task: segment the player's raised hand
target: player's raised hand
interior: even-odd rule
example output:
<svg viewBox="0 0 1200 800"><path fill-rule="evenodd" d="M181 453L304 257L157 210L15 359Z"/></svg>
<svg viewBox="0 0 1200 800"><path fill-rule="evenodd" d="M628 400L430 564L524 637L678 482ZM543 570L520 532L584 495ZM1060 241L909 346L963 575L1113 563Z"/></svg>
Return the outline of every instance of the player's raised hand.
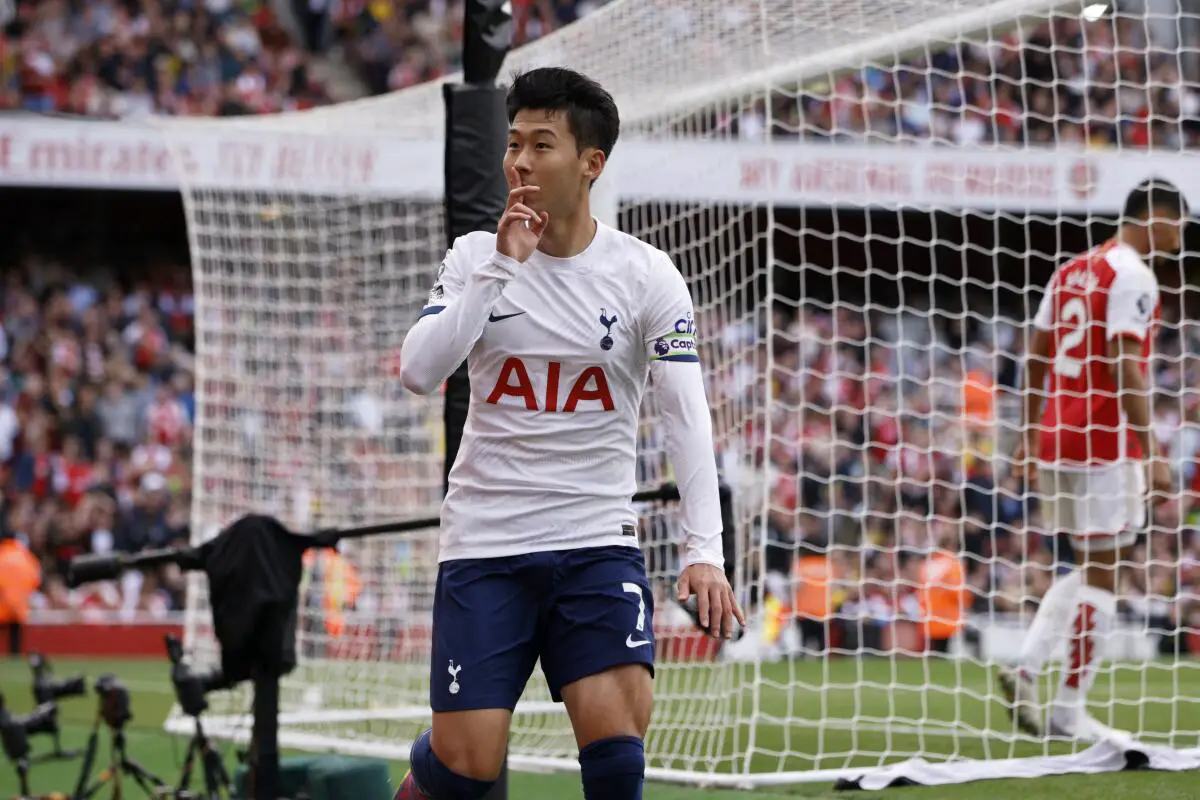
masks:
<svg viewBox="0 0 1200 800"><path fill-rule="evenodd" d="M745 623L744 616L734 597L733 591L723 571L713 565L701 563L688 566L683 572L678 582L678 598L680 603L685 603L692 594L696 595L700 626L714 638L731 639L734 632L733 619L744 627Z"/></svg>
<svg viewBox="0 0 1200 800"><path fill-rule="evenodd" d="M536 213L524 202L538 193L539 187L532 185L523 185L519 171L514 167L509 167L508 178L510 188L505 210L498 224L496 244L497 251L506 256L520 262L526 261L536 248L545 230L549 220L546 212Z"/></svg>
<svg viewBox="0 0 1200 800"><path fill-rule="evenodd" d="M1161 458L1152 458L1148 464L1148 478L1147 482L1151 504L1157 505L1169 499L1174 489L1174 484L1169 466L1166 460Z"/></svg>

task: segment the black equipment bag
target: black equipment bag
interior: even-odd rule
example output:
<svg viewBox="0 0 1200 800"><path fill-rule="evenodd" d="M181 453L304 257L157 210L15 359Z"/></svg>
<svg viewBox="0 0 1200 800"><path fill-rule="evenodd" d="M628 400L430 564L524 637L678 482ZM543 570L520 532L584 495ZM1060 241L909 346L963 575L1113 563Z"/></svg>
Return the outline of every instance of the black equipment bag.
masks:
<svg viewBox="0 0 1200 800"><path fill-rule="evenodd" d="M247 515L234 522L204 546L204 568L208 578L214 632L222 652L222 671L229 682L253 679L256 667L270 675L283 676L296 666L296 646L295 637L303 552L310 543L309 538L295 534L274 518L260 515Z"/></svg>

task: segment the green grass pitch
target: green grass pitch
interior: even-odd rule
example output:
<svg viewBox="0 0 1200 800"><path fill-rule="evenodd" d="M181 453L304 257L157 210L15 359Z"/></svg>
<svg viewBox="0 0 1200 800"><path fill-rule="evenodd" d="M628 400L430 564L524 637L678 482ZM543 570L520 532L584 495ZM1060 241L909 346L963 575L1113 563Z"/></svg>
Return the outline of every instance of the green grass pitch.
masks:
<svg viewBox="0 0 1200 800"><path fill-rule="evenodd" d="M963 663L845 659L828 663L800 662L763 666L764 684L758 700L763 713L776 721L759 724L756 741L759 749L781 753L826 753L819 761L792 756L761 755L753 766L765 771L871 765L871 760L852 756L856 752L920 752L955 752L963 756L1005 757L1043 752L1043 744L1012 740L1010 726L986 670ZM89 676L89 696L60 703L65 748L83 748L97 706L90 685L102 673L116 673L133 693L134 719L128 727L128 754L174 784L186 741L163 734L162 725L174 701L165 661L65 661L53 662L58 677L81 672ZM1170 742L1172 729L1200 729L1200 662L1170 667L1165 663L1141 669L1119 668L1099 678L1094 695L1100 717L1119 727L1146 732L1148 739ZM995 798L1097 800L1197 798L1200 774L1126 773L1019 781L990 781L955 787L890 790L883 795L918 800ZM766 789L752 793L652 784L645 791L646 800L761 798L849 798L857 795L835 792L828 783ZM568 800L582 797L577 775L512 774L510 784L512 800ZM32 706L30 671L24 661L0 661L0 687L13 713L26 713ZM71 791L80 765L77 761L36 766L31 774L34 793ZM16 772L6 763L0 765L0 797L16 796ZM881 723L887 717L902 717L920 723L887 733ZM658 707L656 717L668 725L684 716L680 709ZM1188 748L1198 745L1194 735L1174 738L1174 744ZM397 761L391 770L395 778L402 776L406 765ZM232 772L232 747L220 745ZM36 753L48 747L46 738L34 739ZM944 688L957 685L966 691L951 693ZM789 692L777 687L789 686L809 686ZM856 718L862 722L855 727L844 721ZM127 797L141 797L136 788Z"/></svg>

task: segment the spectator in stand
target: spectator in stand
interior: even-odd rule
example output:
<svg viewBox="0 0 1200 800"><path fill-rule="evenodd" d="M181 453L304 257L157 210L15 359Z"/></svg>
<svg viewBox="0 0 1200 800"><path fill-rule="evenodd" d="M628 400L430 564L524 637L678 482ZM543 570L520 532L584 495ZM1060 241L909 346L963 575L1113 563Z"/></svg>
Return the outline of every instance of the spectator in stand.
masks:
<svg viewBox="0 0 1200 800"><path fill-rule="evenodd" d="M832 553L824 540L812 536L800 544L793 568L793 610L799 635L800 652L819 657L825 654L831 645L829 633L831 621L841 605L845 573L843 556L835 549Z"/></svg>
<svg viewBox="0 0 1200 800"><path fill-rule="evenodd" d="M960 552L960 542L957 533L948 528L940 535L936 546L917 561L917 591L925 644L929 652L948 654L950 643L962 630L971 601Z"/></svg>
<svg viewBox="0 0 1200 800"><path fill-rule="evenodd" d="M37 560L29 551L25 543L12 534L0 533L0 625L8 628L8 643L10 655L15 658L22 653L22 634L29 617L30 599L41 583L41 568Z"/></svg>

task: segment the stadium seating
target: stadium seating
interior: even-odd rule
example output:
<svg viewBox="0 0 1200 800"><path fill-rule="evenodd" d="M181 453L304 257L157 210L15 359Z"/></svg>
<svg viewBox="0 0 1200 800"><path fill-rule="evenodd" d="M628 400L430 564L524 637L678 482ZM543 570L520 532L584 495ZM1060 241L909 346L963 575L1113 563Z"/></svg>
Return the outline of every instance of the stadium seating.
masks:
<svg viewBox="0 0 1200 800"><path fill-rule="evenodd" d="M0 292L3 391L0 395L0 452L3 458L4 530L19 536L42 562L45 579L34 609L58 612L122 612L158 616L182 606L182 583L177 571L169 569L146 574L132 573L117 584L101 584L69 592L61 577L70 558L84 552L137 551L187 542L191 472L189 462L194 403L188 351L193 323L186 271L181 267L165 271L156 283L98 286L30 255L27 269L8 270Z"/></svg>
<svg viewBox="0 0 1200 800"><path fill-rule="evenodd" d="M268 2L182 4L166 0L132 4L111 0L82 4L56 0L41 2L19 1L0 38L0 111L63 112L103 117L134 117L147 114L226 116L304 109L327 102L324 89L309 77L306 53L294 44L276 20Z"/></svg>

